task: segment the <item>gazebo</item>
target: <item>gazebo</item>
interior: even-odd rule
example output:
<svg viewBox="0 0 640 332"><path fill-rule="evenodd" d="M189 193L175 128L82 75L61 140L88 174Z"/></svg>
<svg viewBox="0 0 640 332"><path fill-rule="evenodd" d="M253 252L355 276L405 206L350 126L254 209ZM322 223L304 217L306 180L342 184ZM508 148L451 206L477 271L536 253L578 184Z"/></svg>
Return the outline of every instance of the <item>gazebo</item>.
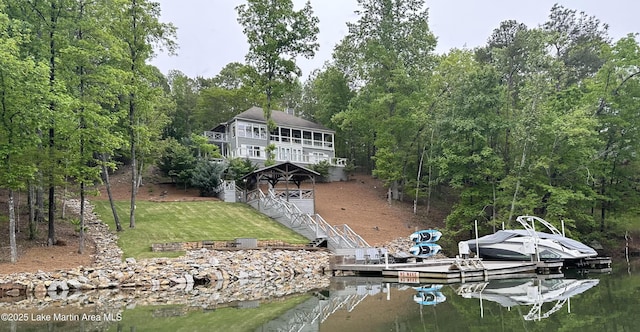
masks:
<svg viewBox="0 0 640 332"><path fill-rule="evenodd" d="M245 184L246 190L250 190L257 189L261 182L268 182L269 188L277 198L281 198L296 205L304 213L315 214L315 196L314 192L315 186L315 179L321 174L317 172L290 162L284 162L279 164L259 169L246 175L241 179ZM301 188L302 183L308 180L312 183L311 188ZM282 182L284 186L278 186ZM289 185L294 183L295 187Z"/></svg>

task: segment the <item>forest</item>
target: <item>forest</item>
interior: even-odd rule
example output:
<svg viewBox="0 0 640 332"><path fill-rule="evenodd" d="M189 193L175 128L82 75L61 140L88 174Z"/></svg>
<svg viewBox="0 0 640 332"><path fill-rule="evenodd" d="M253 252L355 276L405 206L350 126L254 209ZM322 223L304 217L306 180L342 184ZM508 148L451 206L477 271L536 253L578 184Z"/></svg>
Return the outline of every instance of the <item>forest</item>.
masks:
<svg viewBox="0 0 640 332"><path fill-rule="evenodd" d="M272 110L287 110L336 130L336 155L348 158L357 171L369 173L384 181L392 199L418 202L428 215L432 200L445 197L453 206L446 220L448 233L469 232L475 220L488 229L511 224L518 215L531 214L553 221L563 220L572 235L601 240L640 230L636 205L640 200L638 171L640 142L640 46L634 33L615 41L609 36L607 24L596 17L557 5L550 8L547 20L532 28L511 19L501 22L481 47L436 53L437 37L429 29L428 3L422 0L360 0L357 20L348 24L348 33L334 48L332 59L304 79L295 59L313 57L318 48L318 20L309 1L302 9L295 10L291 0L251 0L237 7L237 21L243 28L250 48L244 62L229 63L214 77L188 77L175 69L165 75L149 63L157 52L174 53L178 44L175 26L160 21L160 4L149 0L0 0L0 186L8 209L0 212L0 221L9 220L11 236L15 231L16 194L28 195L29 223L48 222L48 244L55 244L56 199L69 189L84 201L88 188L107 180L110 171L125 164L132 167L129 227L135 227L135 195L145 169L167 159L167 151L184 151L203 164L216 153L200 139L203 132L253 106L262 106L268 119Z"/></svg>

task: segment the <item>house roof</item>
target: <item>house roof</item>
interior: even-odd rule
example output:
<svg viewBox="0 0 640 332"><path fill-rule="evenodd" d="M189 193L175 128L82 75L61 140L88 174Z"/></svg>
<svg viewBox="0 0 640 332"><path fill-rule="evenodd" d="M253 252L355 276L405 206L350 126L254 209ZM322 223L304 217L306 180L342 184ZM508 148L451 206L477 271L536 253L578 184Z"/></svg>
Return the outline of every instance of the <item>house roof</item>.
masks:
<svg viewBox="0 0 640 332"><path fill-rule="evenodd" d="M274 186L281 181L289 181L294 183L299 187L302 182L309 179L315 182L315 177L321 176L319 172L295 164L288 161L262 168L244 176L242 179L255 178L257 182L263 178L265 179Z"/></svg>
<svg viewBox="0 0 640 332"><path fill-rule="evenodd" d="M320 124L309 121L281 111L273 110L271 116L274 122L279 126L306 128L334 132L334 131ZM266 120L264 116L264 109L255 106L233 117L239 119L248 120L266 123Z"/></svg>

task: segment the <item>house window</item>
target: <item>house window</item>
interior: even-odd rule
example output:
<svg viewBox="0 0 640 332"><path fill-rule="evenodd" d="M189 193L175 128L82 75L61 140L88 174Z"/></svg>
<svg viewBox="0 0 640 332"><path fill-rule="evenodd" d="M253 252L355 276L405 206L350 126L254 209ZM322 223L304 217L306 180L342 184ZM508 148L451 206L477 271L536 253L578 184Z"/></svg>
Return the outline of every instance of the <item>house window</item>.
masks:
<svg viewBox="0 0 640 332"><path fill-rule="evenodd" d="M245 144L241 145L240 155L244 157L253 158L257 158L261 159L263 154L262 151L262 147L253 145L243 145Z"/></svg>
<svg viewBox="0 0 640 332"><path fill-rule="evenodd" d="M281 138L281 142L290 142L290 139L291 133L289 128L280 128Z"/></svg>
<svg viewBox="0 0 640 332"><path fill-rule="evenodd" d="M302 140L301 139L302 135L300 130L292 129L291 133L292 135L292 143L297 144L302 144Z"/></svg>
<svg viewBox="0 0 640 332"><path fill-rule="evenodd" d="M306 145L311 146L312 144L312 133L309 131L303 131L303 144Z"/></svg>
<svg viewBox="0 0 640 332"><path fill-rule="evenodd" d="M247 123L243 123L239 122L237 125L237 133L238 137L243 137L257 139L267 139L267 129L266 125L255 124Z"/></svg>
<svg viewBox="0 0 640 332"><path fill-rule="evenodd" d="M322 133L314 132L313 135L313 141L314 139L313 145L318 147L322 147L323 141L323 135Z"/></svg>
<svg viewBox="0 0 640 332"><path fill-rule="evenodd" d="M333 136L334 135L325 133L324 136L324 141L325 147L329 148L333 148Z"/></svg>

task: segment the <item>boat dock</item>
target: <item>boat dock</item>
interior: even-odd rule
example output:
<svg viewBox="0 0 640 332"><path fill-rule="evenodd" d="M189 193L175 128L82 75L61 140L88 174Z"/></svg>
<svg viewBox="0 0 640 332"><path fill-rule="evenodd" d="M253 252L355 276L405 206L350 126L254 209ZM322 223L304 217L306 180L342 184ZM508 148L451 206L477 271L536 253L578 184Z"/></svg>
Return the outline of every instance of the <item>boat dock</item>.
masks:
<svg viewBox="0 0 640 332"><path fill-rule="evenodd" d="M355 264L351 263L343 264L332 264L332 269L335 276L354 275L360 276L381 277L388 282L411 283L461 283L473 281L485 281L497 279L532 277L540 274L547 275L562 276L563 261L487 261L475 258L445 258L443 259L431 259L420 261L404 263L395 263ZM602 259L605 263L607 258Z"/></svg>

